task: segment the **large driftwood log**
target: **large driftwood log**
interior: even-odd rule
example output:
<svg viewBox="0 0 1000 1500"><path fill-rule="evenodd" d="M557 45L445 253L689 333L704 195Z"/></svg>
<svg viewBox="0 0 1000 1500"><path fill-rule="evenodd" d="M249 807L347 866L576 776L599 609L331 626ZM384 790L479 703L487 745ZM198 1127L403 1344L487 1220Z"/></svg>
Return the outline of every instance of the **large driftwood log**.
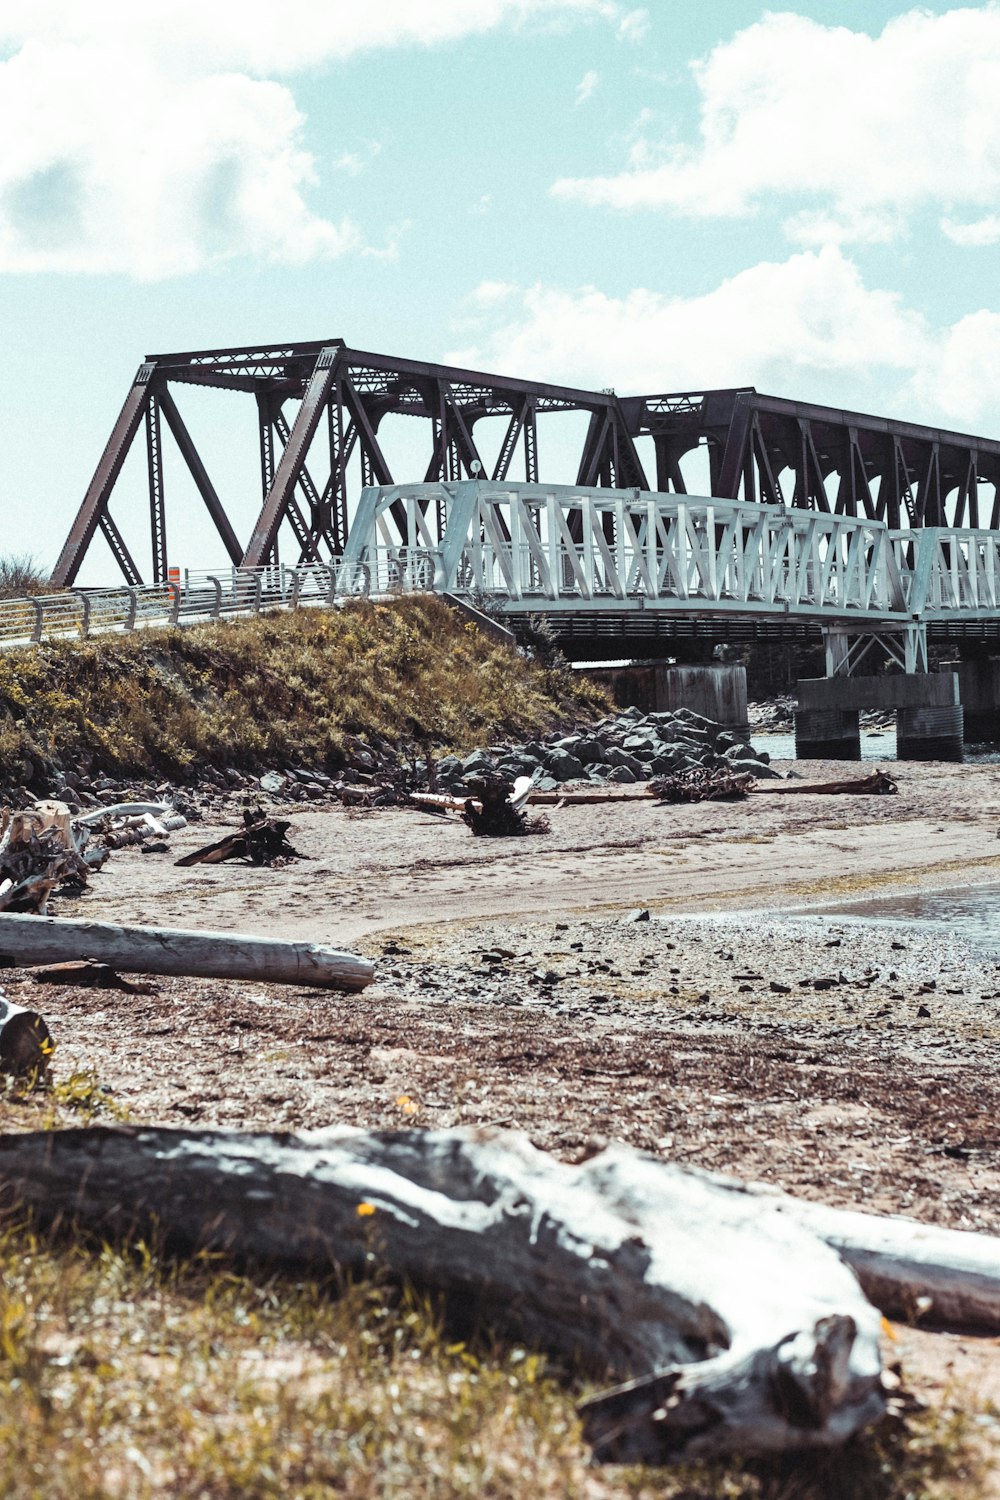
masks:
<svg viewBox="0 0 1000 1500"><path fill-rule="evenodd" d="M0 1138L0 1194L45 1221L73 1221L103 1237L157 1230L187 1251L206 1248L322 1272L332 1263L361 1269L372 1250L398 1276L443 1292L464 1311L595 1371L654 1377L589 1406L585 1419L599 1457L669 1457L836 1445L882 1412L877 1315L836 1253L767 1201L625 1148L611 1148L581 1166L564 1165L508 1132L465 1131L373 1133L344 1128L298 1136L136 1129L67 1131Z"/></svg>
<svg viewBox="0 0 1000 1500"><path fill-rule="evenodd" d="M899 1216L877 1216L778 1195L765 1189L763 1196L838 1251L855 1272L868 1298L887 1314L908 1317L918 1313L932 1323L974 1328L982 1332L1000 1333L1000 1239L993 1236L929 1225Z"/></svg>
<svg viewBox="0 0 1000 1500"><path fill-rule="evenodd" d="M126 972L248 979L264 982L289 983L352 991L364 989L374 978L374 965L366 959L321 945L262 938L230 933L199 932L165 928L115 926L111 924L0 913L0 959L13 966L30 966L77 959L92 959Z"/></svg>

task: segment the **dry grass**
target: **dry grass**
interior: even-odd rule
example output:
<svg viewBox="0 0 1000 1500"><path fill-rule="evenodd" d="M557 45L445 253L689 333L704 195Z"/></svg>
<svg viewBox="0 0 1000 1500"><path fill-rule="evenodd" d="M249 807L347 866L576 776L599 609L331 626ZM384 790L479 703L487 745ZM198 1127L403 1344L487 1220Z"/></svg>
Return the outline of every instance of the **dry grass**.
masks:
<svg viewBox="0 0 1000 1500"><path fill-rule="evenodd" d="M0 779L39 779L56 759L68 768L126 774L180 776L205 765L260 769L291 763L335 770L343 760L344 735L377 736L414 745L465 749L501 735L529 735L607 707L606 697L559 666L544 667L465 623L439 599L414 597L383 605L360 600L335 611L311 610L79 642L51 643L0 655Z"/></svg>
<svg viewBox="0 0 1000 1500"><path fill-rule="evenodd" d="M0 598L13 599L54 591L44 568L29 554L0 557Z"/></svg>
<svg viewBox="0 0 1000 1500"><path fill-rule="evenodd" d="M715 1464L665 1471L590 1468L574 1411L580 1389L524 1347L470 1346L451 1337L427 1304L379 1284L327 1285L244 1275L209 1260L179 1265L138 1244L128 1252L44 1243L23 1228L0 1235L0 1492L9 1500L123 1500L197 1496L207 1500L304 1500L332 1495L385 1500L504 1500L557 1500L905 1500L959 1500L980 1493L965 1425L955 1414L890 1419L881 1430L839 1456L755 1469Z"/></svg>

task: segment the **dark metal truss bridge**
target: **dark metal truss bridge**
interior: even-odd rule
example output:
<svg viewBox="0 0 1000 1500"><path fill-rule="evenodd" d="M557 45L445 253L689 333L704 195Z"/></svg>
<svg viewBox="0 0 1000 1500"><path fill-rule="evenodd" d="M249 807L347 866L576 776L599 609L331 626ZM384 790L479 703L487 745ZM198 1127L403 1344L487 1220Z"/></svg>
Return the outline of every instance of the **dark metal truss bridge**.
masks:
<svg viewBox="0 0 1000 1500"><path fill-rule="evenodd" d="M498 483L518 476L528 484L574 481L579 486L687 493L682 461L697 448L707 448L710 495L885 522L891 528L942 526L1000 529L1000 442L764 395L751 388L623 397L363 352L335 340L148 356L136 375L52 575L58 586L73 585L95 534L102 533L128 585L145 581L111 510L119 475L140 430L144 428L153 584L168 578L168 513L162 445L168 429L234 567L260 568L275 559L279 533L288 536L301 564L318 563L343 555L357 498L364 486L404 482L447 483L479 476ZM255 400L262 503L249 537L242 539L180 412L178 387L194 385L239 393ZM393 476L379 436L380 424L389 413L419 418L426 432L424 472ZM583 413L587 419L573 474L541 472L539 427L558 412ZM488 416L507 423L499 449L488 465L476 445L476 426Z"/></svg>

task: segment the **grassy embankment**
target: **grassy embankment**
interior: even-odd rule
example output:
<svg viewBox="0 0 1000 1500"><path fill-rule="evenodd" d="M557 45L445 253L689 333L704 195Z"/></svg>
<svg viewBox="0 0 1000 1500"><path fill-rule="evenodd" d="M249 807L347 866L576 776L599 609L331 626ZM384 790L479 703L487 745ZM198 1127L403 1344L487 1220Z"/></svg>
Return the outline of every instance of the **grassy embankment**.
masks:
<svg viewBox="0 0 1000 1500"><path fill-rule="evenodd" d="M206 765L256 771L293 764L334 771L343 763L345 736L376 736L415 747L468 749L498 737L536 734L568 720L603 712L608 702L564 667L546 667L501 644L494 643L437 599L411 597L386 606L360 601L337 611L305 610L178 629L99 636L89 641L49 643L0 655L0 782L43 781L49 768L184 778Z"/></svg>

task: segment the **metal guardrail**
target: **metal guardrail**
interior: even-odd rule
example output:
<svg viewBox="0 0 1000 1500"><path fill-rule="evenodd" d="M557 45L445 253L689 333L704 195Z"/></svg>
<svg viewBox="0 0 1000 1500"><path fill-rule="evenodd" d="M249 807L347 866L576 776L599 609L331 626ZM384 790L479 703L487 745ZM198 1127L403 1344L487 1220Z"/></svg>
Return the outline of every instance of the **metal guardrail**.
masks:
<svg viewBox="0 0 1000 1500"><path fill-rule="evenodd" d="M326 564L186 572L182 582L113 589L80 589L0 602L0 647L56 639L312 606L333 606L351 598L433 592L494 597L507 615L537 611L619 615L631 610L800 616L832 629L845 622L898 628L929 620L992 618L1000 614L1000 532L936 528L891 532L883 523L734 501L567 487L464 482L365 490L343 558ZM406 519L404 542L391 535L401 507Z"/></svg>
<svg viewBox="0 0 1000 1500"><path fill-rule="evenodd" d="M433 587L437 566L431 554L405 556L406 549L383 548L369 562L252 569L239 568L186 572L181 582L110 589L73 589L61 592L0 601L0 646L31 645L46 639L83 638L106 632L127 632L146 626L168 626L303 607L330 606L351 598L424 591Z"/></svg>

